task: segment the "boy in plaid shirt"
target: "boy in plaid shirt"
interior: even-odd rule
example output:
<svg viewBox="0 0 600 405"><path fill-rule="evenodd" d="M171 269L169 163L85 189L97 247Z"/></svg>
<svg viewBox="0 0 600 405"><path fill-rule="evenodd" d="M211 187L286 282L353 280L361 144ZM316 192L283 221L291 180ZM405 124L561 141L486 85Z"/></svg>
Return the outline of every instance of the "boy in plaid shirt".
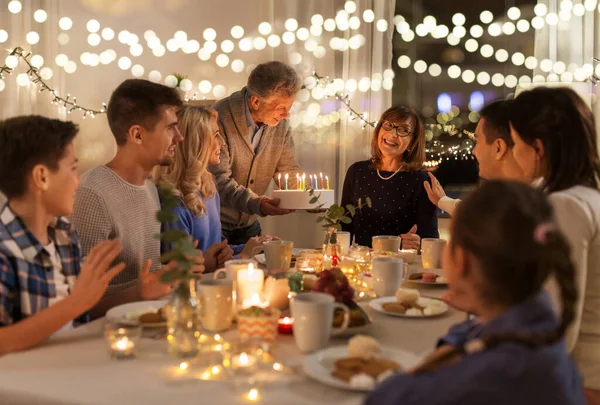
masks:
<svg viewBox="0 0 600 405"><path fill-rule="evenodd" d="M122 248L118 239L105 241L92 248L84 264L81 260L79 238L72 225L63 217L71 214L76 190L79 181L76 169L77 161L72 143L78 131L76 124L37 116L20 116L0 122L0 190L9 200L0 206L0 355L29 348L40 343L61 329L72 327L73 320L84 321L85 315L102 297L111 279L124 269L123 263L108 269Z"/></svg>

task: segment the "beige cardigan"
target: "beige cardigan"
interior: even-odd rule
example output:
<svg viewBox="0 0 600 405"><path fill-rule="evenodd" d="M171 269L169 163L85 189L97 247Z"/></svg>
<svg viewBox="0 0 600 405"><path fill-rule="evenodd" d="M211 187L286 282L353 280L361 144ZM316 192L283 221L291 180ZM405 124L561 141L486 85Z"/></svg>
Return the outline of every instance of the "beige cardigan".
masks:
<svg viewBox="0 0 600 405"><path fill-rule="evenodd" d="M245 114L246 87L213 105L219 114L219 126L225 143L221 150L221 163L210 168L215 178L221 201L221 220L223 229L228 230L245 227L256 221L258 215L262 215L260 211L260 198L266 191L272 179L276 179L278 173L290 173L290 185L295 184L295 175L299 170L295 154L292 133L288 120L282 120L278 125L264 128L256 153L253 149Z"/></svg>

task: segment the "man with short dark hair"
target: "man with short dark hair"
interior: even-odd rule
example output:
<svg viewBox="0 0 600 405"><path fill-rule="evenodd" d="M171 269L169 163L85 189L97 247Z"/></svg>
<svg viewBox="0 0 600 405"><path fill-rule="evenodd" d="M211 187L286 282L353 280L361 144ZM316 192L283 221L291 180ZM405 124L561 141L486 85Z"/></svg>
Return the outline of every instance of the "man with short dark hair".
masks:
<svg viewBox="0 0 600 405"><path fill-rule="evenodd" d="M0 190L9 200L0 206L0 355L29 348L40 343L59 330L72 327L75 319L79 322L87 320L85 313L100 300L111 279L124 269L124 263L108 269L121 250L119 239L107 240L91 248L84 265L81 259L79 239L73 227L64 217L72 212L74 197L79 181L76 169L77 162L73 142L78 130L76 124L37 116L20 116L0 122Z"/></svg>
<svg viewBox="0 0 600 405"><path fill-rule="evenodd" d="M512 100L497 100L484 107L480 113L480 119L475 132L475 146L472 153L478 160L480 177L488 180L499 179L522 179L522 172L514 158L512 152L513 142L510 134L509 109ZM437 178L430 172L431 184L424 182L424 186L431 202L452 216L455 209L460 200L447 197Z"/></svg>
<svg viewBox="0 0 600 405"><path fill-rule="evenodd" d="M115 157L105 165L94 168L83 176L76 196L72 220L81 237L84 254L97 242L119 236L124 247L119 257L126 265L125 270L113 280L102 303L92 315L101 315L112 306L142 299L157 299L170 293L171 287L160 283L160 241L154 237L162 229L156 217L160 204L157 188L149 179L154 166L172 164L176 144L184 140L177 126L176 108L183 104L175 89L141 79L130 79L122 83L113 93L109 101L107 113L109 125L117 143L117 152ZM196 256L196 271L203 271L202 256ZM171 263L162 269L170 268Z"/></svg>
<svg viewBox="0 0 600 405"><path fill-rule="evenodd" d="M250 237L261 235L261 228L256 216L277 215L284 215L293 211L278 208L279 200L264 195L271 181L278 173L289 174L291 184L295 184L295 175L299 170L295 155L292 133L289 122L290 110L301 85L298 75L291 67L280 62L272 61L257 66L251 73L246 87L215 104L215 108L219 114L219 126L225 142L221 150L221 163L210 168L215 178L222 205L221 216L223 235L230 244L245 244Z"/></svg>

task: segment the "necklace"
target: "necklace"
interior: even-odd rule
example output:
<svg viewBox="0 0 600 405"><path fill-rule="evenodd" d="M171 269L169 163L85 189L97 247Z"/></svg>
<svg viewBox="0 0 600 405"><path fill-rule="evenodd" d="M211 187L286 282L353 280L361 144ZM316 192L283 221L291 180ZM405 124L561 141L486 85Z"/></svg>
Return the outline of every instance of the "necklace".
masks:
<svg viewBox="0 0 600 405"><path fill-rule="evenodd" d="M385 181L390 179L396 175L402 168L402 164L394 173L387 177L382 176L380 173L379 169L376 170L378 175L381 179Z"/></svg>

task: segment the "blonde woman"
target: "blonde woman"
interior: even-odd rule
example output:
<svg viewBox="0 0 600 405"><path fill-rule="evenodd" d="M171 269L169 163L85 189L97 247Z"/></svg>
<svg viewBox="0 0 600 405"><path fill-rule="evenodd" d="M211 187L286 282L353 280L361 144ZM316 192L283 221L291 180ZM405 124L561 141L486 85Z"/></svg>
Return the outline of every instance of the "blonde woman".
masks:
<svg viewBox="0 0 600 405"><path fill-rule="evenodd" d="M213 176L208 170L209 166L219 164L222 141L217 120L218 116L216 111L206 107L185 105L177 111L178 127L184 138L183 142L177 145L173 164L155 173L154 177L155 181L166 180L173 184L175 194L181 200L175 211L178 220L168 225L168 228L185 230L198 244L198 248L204 252L206 272L214 271L235 255L241 258L251 257L253 247L260 245L269 236L252 238L244 245L235 245L229 246L226 240L222 240L222 232L220 220L220 201Z"/></svg>

